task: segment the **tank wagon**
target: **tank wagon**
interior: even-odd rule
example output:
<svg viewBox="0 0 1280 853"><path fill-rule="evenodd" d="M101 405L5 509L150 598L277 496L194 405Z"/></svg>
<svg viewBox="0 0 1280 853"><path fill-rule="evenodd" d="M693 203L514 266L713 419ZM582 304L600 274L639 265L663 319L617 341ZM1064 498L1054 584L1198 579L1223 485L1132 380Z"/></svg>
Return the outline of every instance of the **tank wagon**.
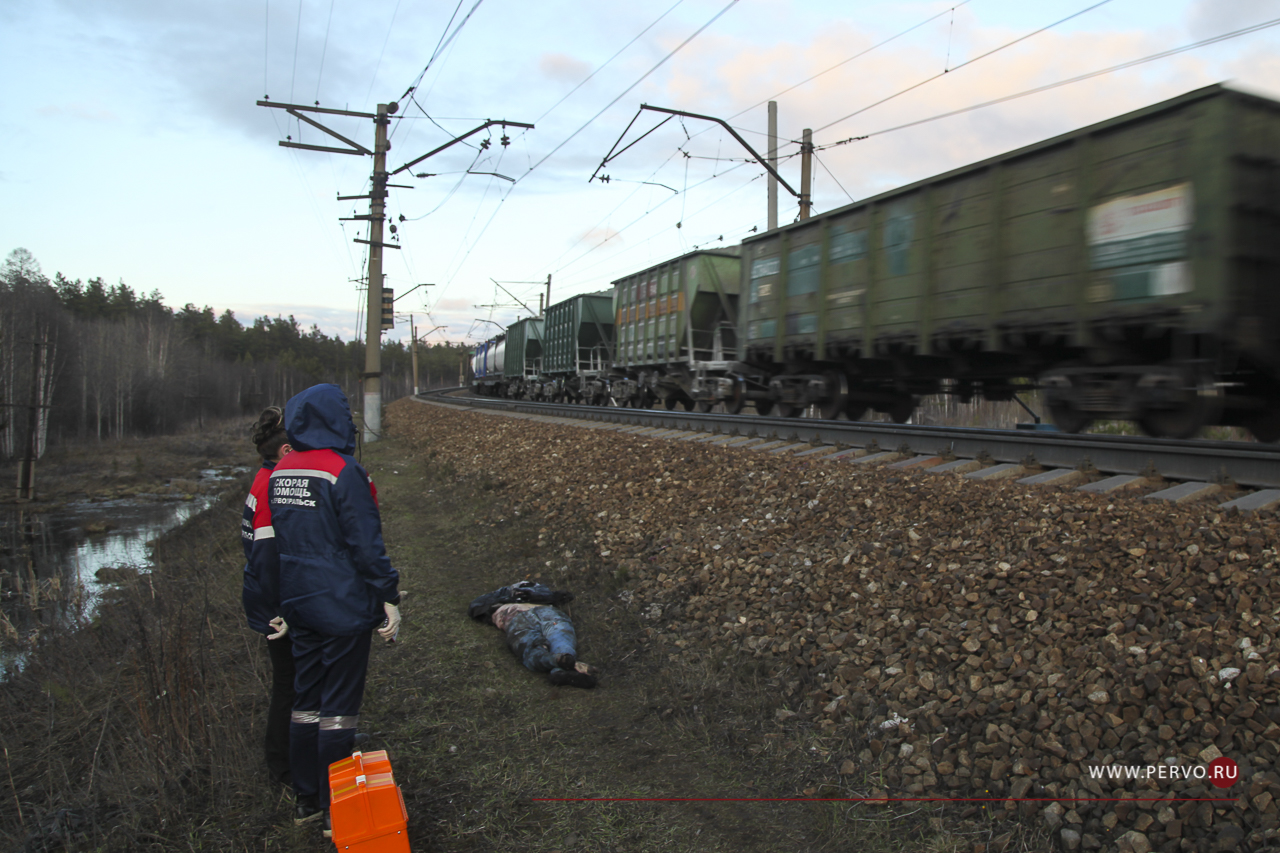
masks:
<svg viewBox="0 0 1280 853"><path fill-rule="evenodd" d="M660 401L668 410L680 405L706 411L718 400L729 400L733 411L732 401L741 398L731 377L745 371L747 366L738 364L738 302L741 274L737 250L696 251L613 282L615 319L618 336L611 394L618 405L648 408Z"/></svg>
<svg viewBox="0 0 1280 853"><path fill-rule="evenodd" d="M471 362L474 390L479 394L487 396L502 396L505 385L503 373L506 335L503 334L482 343L474 350Z"/></svg>
<svg viewBox="0 0 1280 853"><path fill-rule="evenodd" d="M998 400L1011 398L1023 378L1038 378L1057 426L1074 433L1095 419L1132 419L1154 436L1188 437L1207 424L1244 425L1265 441L1280 434L1280 103L1216 85L840 208L743 242L743 360L769 375L761 405L790 416L815 403L823 416L859 418L869 407L906 421L917 395L940 392Z"/></svg>
<svg viewBox="0 0 1280 853"><path fill-rule="evenodd" d="M598 405L607 402L609 395L609 381L614 359L614 335L613 296L608 290L595 293L578 295L549 307L545 314L546 339L542 366L544 376L543 397L559 402L581 402Z"/></svg>
<svg viewBox="0 0 1280 853"><path fill-rule="evenodd" d="M1041 387L1052 419L1063 431L1079 432L1095 419L1135 420L1150 435L1182 438L1212 424L1248 427L1261 441L1280 440L1280 102L1215 84L1134 112L914 183L748 239L737 250L695 252L614 281L615 343L608 395L566 396L586 402L707 409L718 403L736 414L751 401L759 413L793 417L813 405L822 417L859 419L872 409L906 422L921 394L952 393L963 399L1010 400L1019 390Z"/></svg>

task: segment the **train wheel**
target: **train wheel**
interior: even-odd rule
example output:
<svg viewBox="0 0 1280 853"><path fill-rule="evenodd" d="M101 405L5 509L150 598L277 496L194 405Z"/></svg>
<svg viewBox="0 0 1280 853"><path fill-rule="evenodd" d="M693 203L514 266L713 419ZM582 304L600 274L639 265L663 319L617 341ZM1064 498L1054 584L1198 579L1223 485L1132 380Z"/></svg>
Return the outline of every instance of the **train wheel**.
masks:
<svg viewBox="0 0 1280 853"><path fill-rule="evenodd" d="M1197 371L1187 380L1186 400L1181 406L1165 409L1147 409L1138 419L1138 424L1145 433L1154 437L1165 437L1175 439L1190 439L1203 427L1217 422L1222 410L1222 394L1212 375L1206 371Z"/></svg>
<svg viewBox="0 0 1280 853"><path fill-rule="evenodd" d="M706 414L710 412L714 404L709 401L696 401L694 405L694 410L700 414Z"/></svg>
<svg viewBox="0 0 1280 853"><path fill-rule="evenodd" d="M675 395L670 395L663 400L664 408L668 411L674 411L679 404L679 400Z"/></svg>
<svg viewBox="0 0 1280 853"><path fill-rule="evenodd" d="M830 420L835 420L846 407L848 400L848 379L842 371L830 370L823 374L829 388L836 389L827 401L818 405L818 412L823 419Z"/></svg>
<svg viewBox="0 0 1280 853"><path fill-rule="evenodd" d="M736 415L742 413L748 401L744 394L739 397L725 401L725 412Z"/></svg>
<svg viewBox="0 0 1280 853"><path fill-rule="evenodd" d="M1272 443L1280 439L1280 407L1272 407L1245 420L1243 424L1259 442Z"/></svg>
<svg viewBox="0 0 1280 853"><path fill-rule="evenodd" d="M1063 432L1073 434L1083 431L1092 423L1092 419L1067 402L1049 402L1047 406L1051 419L1056 427Z"/></svg>
<svg viewBox="0 0 1280 853"><path fill-rule="evenodd" d="M886 412L894 423L901 424L905 424L911 417L914 412L916 406L915 401L911 396L898 398L887 407Z"/></svg>
<svg viewBox="0 0 1280 853"><path fill-rule="evenodd" d="M868 405L864 402L862 402L852 399L846 400L845 411L846 417L851 421L859 421L864 418L868 409Z"/></svg>
<svg viewBox="0 0 1280 853"><path fill-rule="evenodd" d="M774 405L772 400L755 400L754 405L757 416L769 416L772 414Z"/></svg>
<svg viewBox="0 0 1280 853"><path fill-rule="evenodd" d="M798 417L803 411L804 407L787 403L779 402L774 404L774 414L779 417L790 418Z"/></svg>

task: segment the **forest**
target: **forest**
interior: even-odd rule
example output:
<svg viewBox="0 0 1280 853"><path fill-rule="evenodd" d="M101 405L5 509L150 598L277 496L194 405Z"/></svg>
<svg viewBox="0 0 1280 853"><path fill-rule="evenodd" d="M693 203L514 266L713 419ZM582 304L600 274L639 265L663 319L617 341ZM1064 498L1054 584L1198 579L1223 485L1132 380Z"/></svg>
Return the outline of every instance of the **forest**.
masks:
<svg viewBox="0 0 1280 853"><path fill-rule="evenodd" d="M282 403L299 390L320 382L337 382L357 407L365 355L363 342L326 335L316 325L305 331L293 317L257 317L245 325L229 309L217 314L212 308L187 304L177 310L164 304L160 292L138 293L122 281L110 286L101 279L71 280L58 273L48 278L31 252L18 247L0 264L0 458L41 457L51 443L165 434L212 419L256 414L263 406ZM417 348L421 388L457 385L460 364L470 361L466 345L438 344ZM412 392L412 355L407 342L382 342L383 400L386 404Z"/></svg>

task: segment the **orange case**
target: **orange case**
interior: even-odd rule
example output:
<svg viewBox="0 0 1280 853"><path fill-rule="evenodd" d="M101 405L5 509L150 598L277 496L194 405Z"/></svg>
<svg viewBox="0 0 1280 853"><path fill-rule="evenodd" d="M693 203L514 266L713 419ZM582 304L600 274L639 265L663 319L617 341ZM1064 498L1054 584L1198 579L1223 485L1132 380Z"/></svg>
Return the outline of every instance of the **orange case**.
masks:
<svg viewBox="0 0 1280 853"><path fill-rule="evenodd" d="M330 815L333 832L332 839L338 850L356 853L410 853L407 837L407 814L401 792L394 779L386 750L357 752L349 758L335 762L329 766L330 802Z"/></svg>

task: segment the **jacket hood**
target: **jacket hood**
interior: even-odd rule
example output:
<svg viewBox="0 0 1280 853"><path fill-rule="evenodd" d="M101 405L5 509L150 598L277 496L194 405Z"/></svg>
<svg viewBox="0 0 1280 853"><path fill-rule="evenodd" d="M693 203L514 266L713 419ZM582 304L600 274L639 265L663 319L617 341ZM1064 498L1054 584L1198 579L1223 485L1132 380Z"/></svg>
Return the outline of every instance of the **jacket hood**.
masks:
<svg viewBox="0 0 1280 853"><path fill-rule="evenodd" d="M355 450L355 429L348 401L340 387L333 384L320 384L307 389L291 398L286 405L285 412L286 431L290 442L296 450L332 449L349 455Z"/></svg>

